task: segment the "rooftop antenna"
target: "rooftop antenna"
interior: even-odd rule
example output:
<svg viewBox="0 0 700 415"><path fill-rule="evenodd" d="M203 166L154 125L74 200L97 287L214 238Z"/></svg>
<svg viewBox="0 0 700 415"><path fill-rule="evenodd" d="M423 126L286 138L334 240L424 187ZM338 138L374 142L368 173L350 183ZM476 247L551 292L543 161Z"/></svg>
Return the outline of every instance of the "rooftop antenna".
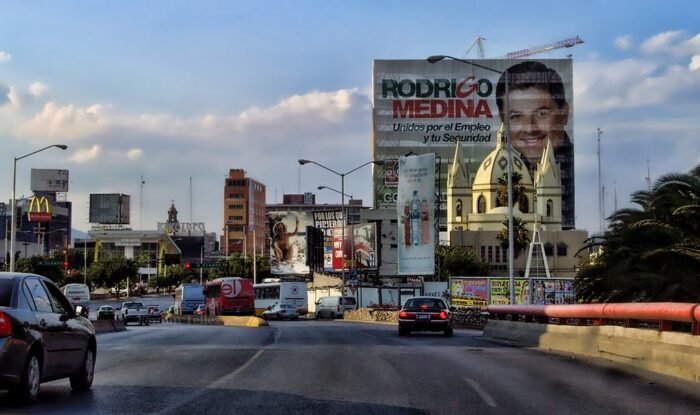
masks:
<svg viewBox="0 0 700 415"><path fill-rule="evenodd" d="M143 189L145 182L143 175L141 175L140 180L140 187L139 208L139 230L142 230L142 221L143 201Z"/></svg>
<svg viewBox="0 0 700 415"><path fill-rule="evenodd" d="M597 128L597 144L598 166L598 180L599 202L599 230L602 234L603 230L604 214L603 187L602 183L601 162L601 145L600 138L602 134L602 130L599 128Z"/></svg>
<svg viewBox="0 0 700 415"><path fill-rule="evenodd" d="M646 183L647 183L648 191L651 191L651 185L650 166L650 161L648 157L646 161L647 163L647 175L645 179Z"/></svg>
<svg viewBox="0 0 700 415"><path fill-rule="evenodd" d="M475 40L469 48L465 53L465 57L468 56L469 52L475 47L473 46L477 46L477 54L478 58L483 59L485 58L485 51L483 43L483 40L487 40L481 36L477 36Z"/></svg>
<svg viewBox="0 0 700 415"><path fill-rule="evenodd" d="M614 181L614 210L616 213L618 209L617 204L617 196L616 181Z"/></svg>
<svg viewBox="0 0 700 415"><path fill-rule="evenodd" d="M189 180L189 187L190 215L190 223L193 223L193 207L192 188L192 178L190 175Z"/></svg>

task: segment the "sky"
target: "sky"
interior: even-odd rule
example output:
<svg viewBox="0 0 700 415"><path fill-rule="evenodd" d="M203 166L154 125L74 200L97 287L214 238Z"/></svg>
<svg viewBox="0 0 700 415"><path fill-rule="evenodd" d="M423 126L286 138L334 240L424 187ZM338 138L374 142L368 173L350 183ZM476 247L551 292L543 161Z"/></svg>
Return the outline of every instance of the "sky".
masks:
<svg viewBox="0 0 700 415"><path fill-rule="evenodd" d="M67 199L73 202L73 228L87 230L89 193L123 193L132 195L131 220L133 228L152 229L167 219L167 210L174 200L181 222L204 222L208 231L221 233L223 222L223 184L230 168L240 168L267 186L267 203L280 203L284 193L314 192L318 203L339 203L339 194L316 187L340 188L340 178L311 164L300 168L297 159L310 159L343 173L371 160L371 80L373 59L423 59L436 53L476 59L475 50L465 54L478 35L482 37L487 58L579 35L585 44L537 55L532 58L563 58L571 54L574 61L574 129L577 229L599 230L597 128L601 129L601 160L606 214L629 205L630 193L647 188L647 172L652 183L664 174L688 171L700 162L700 10L695 1L654 1L520 2L335 0L257 1L13 1L5 1L0 9L0 195L3 202L11 199L13 159L48 145L67 144L67 151L52 148L17 162L17 195L30 195L30 168L67 169L71 172ZM345 177L346 193L372 205L371 172L368 167ZM143 200L139 200L143 175Z"/></svg>

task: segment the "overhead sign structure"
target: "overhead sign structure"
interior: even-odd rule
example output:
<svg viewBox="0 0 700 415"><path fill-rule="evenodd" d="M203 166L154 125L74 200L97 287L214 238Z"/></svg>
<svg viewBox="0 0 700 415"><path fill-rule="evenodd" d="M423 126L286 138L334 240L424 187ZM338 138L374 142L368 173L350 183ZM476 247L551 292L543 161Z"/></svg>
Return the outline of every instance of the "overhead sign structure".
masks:
<svg viewBox="0 0 700 415"><path fill-rule="evenodd" d="M48 199L44 196L32 196L29 203L28 208L28 220L31 222L50 222L52 217L51 205Z"/></svg>
<svg viewBox="0 0 700 415"><path fill-rule="evenodd" d="M433 275L435 266L435 231L434 227L435 185L435 153L412 156L403 156L399 158L399 168L401 172L401 179L398 186L397 212L398 222L398 274L403 275Z"/></svg>
<svg viewBox="0 0 700 415"><path fill-rule="evenodd" d="M60 192L68 192L69 184L69 170L51 169L31 169L31 190L34 192L49 192L53 193Z"/></svg>
<svg viewBox="0 0 700 415"><path fill-rule="evenodd" d="M462 143L465 158L474 171L495 147L497 132L503 121L505 94L505 70L509 72L510 133L515 151L521 152L532 173L540 161L547 139L551 140L562 177L563 226L574 227L573 74L571 59L476 59L467 61L491 70L452 60L431 63L426 60L375 60L373 64L373 159L385 161L384 168L375 168L373 180L375 207L393 208L397 202L397 183L403 176L402 171L395 168L395 159L410 153L418 154L435 153L440 160L440 194L445 193L448 168L454 157L456 142Z"/></svg>

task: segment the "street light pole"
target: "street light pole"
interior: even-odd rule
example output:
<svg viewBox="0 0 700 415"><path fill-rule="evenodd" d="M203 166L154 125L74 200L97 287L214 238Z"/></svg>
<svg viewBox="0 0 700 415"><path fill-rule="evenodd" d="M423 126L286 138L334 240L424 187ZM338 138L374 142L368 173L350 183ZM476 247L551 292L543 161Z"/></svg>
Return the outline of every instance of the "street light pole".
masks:
<svg viewBox="0 0 700 415"><path fill-rule="evenodd" d="M343 214L343 226L341 227L342 253L341 280L341 296L345 296L345 225L347 221L347 216L345 211L344 196L345 196L344 189L344 180L345 176L350 174L359 169L369 164L382 165L385 163L381 160L372 160L344 173L338 172L326 166L311 160L299 159L298 162L301 165L312 163L341 177L341 210Z"/></svg>
<svg viewBox="0 0 700 415"><path fill-rule="evenodd" d="M16 171L17 161L53 147L56 147L63 150L67 149L67 145L59 144L55 144L53 145L47 146L33 152L14 158L13 169L13 179L12 192L11 207L12 211L11 213L12 221L11 225L10 248L10 272L15 272L15 243L16 221Z"/></svg>
<svg viewBox="0 0 700 415"><path fill-rule="evenodd" d="M504 104L505 114L504 118L505 130L507 141L507 153L508 157L507 168L507 188L508 210L508 259L509 281L510 304L515 304L514 258L514 240L513 207L512 170L512 142L510 133L509 94L509 77L508 68L506 67L505 71L501 71L469 61L455 57L446 55L434 55L427 58L428 63L435 63L445 59L457 61L468 65L486 70L504 76L505 86L505 97Z"/></svg>
<svg viewBox="0 0 700 415"><path fill-rule="evenodd" d="M330 190L339 194L343 194L342 192L338 190L328 186L318 186L317 188L318 190L322 190L325 189ZM344 195L349 197L350 200L353 200L353 196L352 195L344 194Z"/></svg>

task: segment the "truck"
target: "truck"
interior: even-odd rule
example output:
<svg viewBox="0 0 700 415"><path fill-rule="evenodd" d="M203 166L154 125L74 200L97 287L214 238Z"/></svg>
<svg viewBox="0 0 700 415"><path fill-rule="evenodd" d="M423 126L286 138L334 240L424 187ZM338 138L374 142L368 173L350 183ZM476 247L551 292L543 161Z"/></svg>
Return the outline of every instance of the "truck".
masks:
<svg viewBox="0 0 700 415"><path fill-rule="evenodd" d="M84 284L72 283L68 284L61 288L61 291L64 295L70 302L74 309L79 305L81 306L85 313L89 313L90 293L89 287Z"/></svg>
<svg viewBox="0 0 700 415"><path fill-rule="evenodd" d="M125 326L130 322L137 322L141 325L148 325L150 318L147 307L141 302L131 301L123 302L121 306L118 310L120 319L123 320Z"/></svg>

